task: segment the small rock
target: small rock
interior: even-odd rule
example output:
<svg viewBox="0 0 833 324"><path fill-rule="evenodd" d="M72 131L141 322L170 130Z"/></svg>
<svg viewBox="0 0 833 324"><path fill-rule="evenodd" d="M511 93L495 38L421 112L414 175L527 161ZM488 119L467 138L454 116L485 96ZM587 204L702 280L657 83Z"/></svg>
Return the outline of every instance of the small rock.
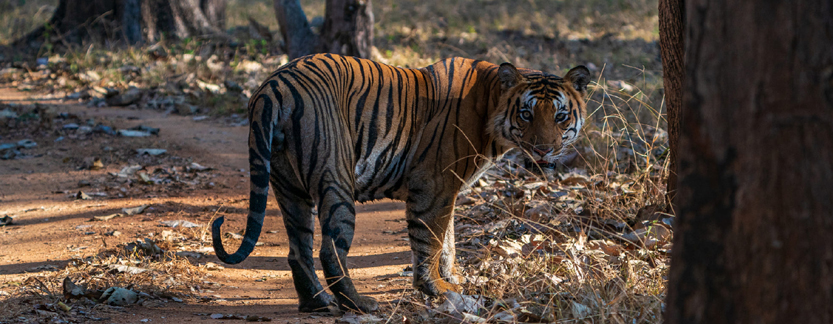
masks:
<svg viewBox="0 0 833 324"><path fill-rule="evenodd" d="M153 156L157 156L163 154L167 152L167 150L163 149L145 148L141 148L139 149L135 149L138 154L138 155L142 155L147 154Z"/></svg>
<svg viewBox="0 0 833 324"><path fill-rule="evenodd" d="M99 170L105 168L101 159L97 157L95 157L92 163L89 168L91 170Z"/></svg>
<svg viewBox="0 0 833 324"><path fill-rule="evenodd" d="M1 111L0 112L0 118L17 118L18 116L15 112L10 110L11 109L5 109Z"/></svg>
<svg viewBox="0 0 833 324"><path fill-rule="evenodd" d="M149 133L153 135L158 135L160 130L159 128L155 128L142 125L141 125L127 129L129 130L140 131Z"/></svg>
<svg viewBox="0 0 833 324"><path fill-rule="evenodd" d="M151 134L143 131L127 130L122 129L117 131L117 134L121 136L128 137L146 137L151 136Z"/></svg>
<svg viewBox="0 0 833 324"><path fill-rule="evenodd" d="M79 126L77 130L76 131L77 134L88 134L92 132L93 130L91 127L87 126Z"/></svg>
<svg viewBox="0 0 833 324"><path fill-rule="evenodd" d="M87 289L83 286L77 285L67 276L63 281L63 295L68 299L75 299L83 297L87 294Z"/></svg>
<svg viewBox="0 0 833 324"><path fill-rule="evenodd" d="M138 301L138 294L130 290L122 288L116 287L112 287L107 289L101 297L101 300L105 303L109 305L121 306L125 306L133 304Z"/></svg>
<svg viewBox="0 0 833 324"><path fill-rule="evenodd" d="M98 93L105 96L106 97L111 97L118 94L119 92L118 90L111 88L106 88L95 86L93 86L93 90Z"/></svg>
<svg viewBox="0 0 833 324"><path fill-rule="evenodd" d="M189 172L201 172L206 171L213 170L213 168L203 166L195 162L193 162L188 166L186 167L186 171Z"/></svg>
<svg viewBox="0 0 833 324"><path fill-rule="evenodd" d="M236 66L236 70L241 71L241 70L247 73L252 73L257 72L263 69L263 67L260 63L253 61L248 60L244 60Z"/></svg>
<svg viewBox="0 0 833 324"><path fill-rule="evenodd" d="M196 224L188 221L182 220L170 220L166 221L160 221L160 223L166 226L173 228L175 228L179 226L185 228L191 228L200 227L203 225Z"/></svg>
<svg viewBox="0 0 833 324"><path fill-rule="evenodd" d="M105 221L118 217L120 217L125 216L119 213L114 213L116 214L112 214L104 216L94 216L92 220Z"/></svg>
<svg viewBox="0 0 833 324"><path fill-rule="evenodd" d="M29 148L36 147L37 145L37 143L30 139L25 139L17 142L17 146L20 147L25 148Z"/></svg>
<svg viewBox="0 0 833 324"><path fill-rule="evenodd" d="M445 301L438 309L440 312L449 314L468 313L477 313L478 310L483 307L483 299L467 295L463 295L452 291L448 291L442 294L445 296Z"/></svg>
<svg viewBox="0 0 833 324"><path fill-rule="evenodd" d="M224 235L228 238L234 239L237 240L241 240L245 237L242 235L237 233L229 232L228 232Z"/></svg>
<svg viewBox="0 0 833 324"><path fill-rule="evenodd" d="M88 91L78 91L80 92L75 92L68 95L65 98L69 100L73 100L82 99L82 100L87 99L91 97Z"/></svg>
<svg viewBox="0 0 833 324"><path fill-rule="evenodd" d="M76 199L85 200L90 200L93 198L91 197L85 193L81 191L78 191L78 192L75 196Z"/></svg>
<svg viewBox="0 0 833 324"><path fill-rule="evenodd" d="M6 215L1 218L0 219L0 226L3 226L12 225L13 221L13 218L7 215Z"/></svg>
<svg viewBox="0 0 833 324"><path fill-rule="evenodd" d="M131 166L126 166L121 169L118 174L111 174L119 177L126 178L131 176L135 173L143 168L141 165L129 165Z"/></svg>
<svg viewBox="0 0 833 324"><path fill-rule="evenodd" d="M110 97L106 99L106 103L111 106L127 106L134 103L140 99L141 99L143 92L142 90L134 87L130 87L123 93Z"/></svg>
<svg viewBox="0 0 833 324"><path fill-rule="evenodd" d="M94 132L99 133L104 133L110 135L116 135L116 132L110 127L99 124L92 128L93 133Z"/></svg>
<svg viewBox="0 0 833 324"><path fill-rule="evenodd" d="M140 214L149 206L147 205L141 205L141 206L130 208L124 208L123 207L122 212L129 216Z"/></svg>
<svg viewBox="0 0 833 324"><path fill-rule="evenodd" d="M99 81L101 78L99 74L97 72L93 71L84 71L86 72L78 73L77 75L80 80L88 82L92 82Z"/></svg>

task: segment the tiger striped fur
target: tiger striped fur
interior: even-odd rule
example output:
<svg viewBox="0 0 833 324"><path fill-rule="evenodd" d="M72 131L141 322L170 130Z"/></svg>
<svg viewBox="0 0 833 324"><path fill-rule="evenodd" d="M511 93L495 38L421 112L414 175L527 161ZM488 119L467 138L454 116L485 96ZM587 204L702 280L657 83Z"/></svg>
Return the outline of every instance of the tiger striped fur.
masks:
<svg viewBox="0 0 833 324"><path fill-rule="evenodd" d="M453 209L457 194L466 183L475 179L509 149L520 147L537 161L555 162L565 147L577 138L586 114L584 96L590 73L583 65L570 70L564 78L534 70L517 69L507 62L499 66L487 62L461 58L451 58L421 69L399 68L363 59L329 54L317 54L296 59L275 71L252 96L249 102L249 159L251 174L250 207L244 239L238 250L230 255L223 248L220 227L225 219L219 217L212 225L213 245L219 259L227 263L240 263L251 253L259 237L265 214L269 184L273 186L289 238L289 263L302 312L326 308L333 298L323 290L315 273L313 259L314 211L316 207L323 238L319 256L329 286L340 308L368 311L378 308L375 299L358 294L348 274L347 255L353 239L355 222L354 201L363 202L386 197L406 201L406 216L414 268L413 285L426 294L437 295L449 290L459 291L455 268Z"/></svg>

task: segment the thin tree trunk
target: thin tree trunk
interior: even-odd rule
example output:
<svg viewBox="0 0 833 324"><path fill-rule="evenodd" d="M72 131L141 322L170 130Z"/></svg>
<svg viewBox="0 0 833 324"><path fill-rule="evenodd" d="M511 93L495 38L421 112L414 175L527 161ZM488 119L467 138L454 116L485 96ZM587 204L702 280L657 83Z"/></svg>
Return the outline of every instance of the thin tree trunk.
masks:
<svg viewBox="0 0 833 324"><path fill-rule="evenodd" d="M290 59L313 53L318 46L318 36L312 32L306 16L302 8L299 0L274 0L274 7L279 25L280 31L284 41L285 48Z"/></svg>
<svg viewBox="0 0 833 324"><path fill-rule="evenodd" d="M142 13L140 0L124 0L122 8L123 12L121 26L122 24L123 37L128 44L136 44L141 42L143 37L142 33L141 24L142 19L141 18Z"/></svg>
<svg viewBox="0 0 833 324"><path fill-rule="evenodd" d="M833 323L833 198L833 50L833 3L825 0L803 0L764 2L748 0L730 1L687 0L686 73L679 156L679 207L668 287L666 323Z"/></svg>
<svg viewBox="0 0 833 324"><path fill-rule="evenodd" d="M683 34L685 23L684 0L660 0L658 5L659 21L660 50L662 59L663 75L663 82L665 93L665 98L669 139L669 162L668 167L669 173L666 183L667 192L666 197L667 211L673 212L674 199L677 189L677 163L680 121L680 110L682 105L684 70L684 39Z"/></svg>
<svg viewBox="0 0 833 324"><path fill-rule="evenodd" d="M372 45L374 20L370 0L327 0L325 20L321 33L321 40L319 44L319 52L325 52L369 58Z"/></svg>
<svg viewBox="0 0 833 324"><path fill-rule="evenodd" d="M274 0L274 7L287 53L290 59L318 52L323 52L357 56L366 58L370 57L373 38L373 18L371 0L327 0L326 7L325 20L319 35L313 33L299 0Z"/></svg>
<svg viewBox="0 0 833 324"><path fill-rule="evenodd" d="M200 8L203 13L211 25L223 31L226 27L226 0L200 0Z"/></svg>
<svg viewBox="0 0 833 324"><path fill-rule="evenodd" d="M218 27L213 25L202 11L201 6L201 0L170 0L171 6L173 13L174 21L176 28L177 37L184 38L194 36L206 37L210 36L219 35L223 33ZM213 17L217 18L216 13Z"/></svg>

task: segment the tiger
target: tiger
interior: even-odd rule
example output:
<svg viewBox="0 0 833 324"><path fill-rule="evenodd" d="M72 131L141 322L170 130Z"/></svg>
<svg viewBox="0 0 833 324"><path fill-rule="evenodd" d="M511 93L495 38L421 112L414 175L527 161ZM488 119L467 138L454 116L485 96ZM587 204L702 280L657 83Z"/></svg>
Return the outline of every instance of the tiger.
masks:
<svg viewBox="0 0 833 324"><path fill-rule="evenodd" d="M262 230L270 183L278 202L289 241L288 261L301 312L322 311L334 303L343 310L370 312L378 310L378 301L358 293L348 273L348 253L354 237L356 203L388 198L405 202L408 236L412 253L413 287L430 296L461 291L455 263L453 212L458 192L477 178L508 150L518 147L539 163L554 163L578 137L586 115L585 98L590 77L587 67L577 65L562 77L532 69L519 69L509 63L497 65L485 61L462 58L449 58L423 68L401 68L360 58L330 54L315 54L295 59L274 71L252 95L248 103L249 132L250 200L244 237L236 252L228 254L223 246L221 232L224 216L212 222L213 247L218 258L229 265L241 262L253 251ZM316 210L322 238L319 256L331 295L325 292L316 274L313 259L313 239Z"/></svg>

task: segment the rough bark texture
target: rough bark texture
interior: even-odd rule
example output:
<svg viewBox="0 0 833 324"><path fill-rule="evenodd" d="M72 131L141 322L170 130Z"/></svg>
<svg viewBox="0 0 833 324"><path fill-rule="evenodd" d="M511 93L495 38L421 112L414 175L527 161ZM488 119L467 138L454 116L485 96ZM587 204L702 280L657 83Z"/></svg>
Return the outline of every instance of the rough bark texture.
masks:
<svg viewBox="0 0 833 324"><path fill-rule="evenodd" d="M823 0L763 1L727 1L687 0L686 73L679 156L679 211L670 273L666 317L666 323L833 323L833 184L833 50L833 3Z"/></svg>
<svg viewBox="0 0 833 324"><path fill-rule="evenodd" d="M658 0L660 50L662 59L663 77L669 139L669 162L668 166L669 174L666 183L667 187L666 202L669 213L674 211L673 204L677 189L677 163L680 120L680 110L682 105L684 72L684 39L683 35L685 23L684 0Z"/></svg>
<svg viewBox="0 0 833 324"><path fill-rule="evenodd" d="M37 50L46 42L51 42L59 44L77 43L89 39L99 41L116 35L114 17L120 17L119 4L111 0L92 0L88 1L76 0L61 0L53 15L47 23L14 42L11 47L24 49Z"/></svg>
<svg viewBox="0 0 833 324"><path fill-rule="evenodd" d="M37 50L46 42L67 46L84 42L110 43L121 42L128 44L136 44L143 41L154 42L164 35L181 37L222 36L225 22L225 0L61 0L53 16L46 25L35 30L14 42L13 46Z"/></svg>
<svg viewBox="0 0 833 324"><path fill-rule="evenodd" d="M319 51L369 58L372 45L374 20L370 0L327 0L326 8L325 21L321 31L321 39L319 43Z"/></svg>
<svg viewBox="0 0 833 324"><path fill-rule="evenodd" d="M281 34L283 38L287 54L290 59L313 53L318 46L318 36L312 32L309 22L302 8L299 0L274 0L274 6Z"/></svg>
<svg viewBox="0 0 833 324"><path fill-rule="evenodd" d="M274 0L274 7L286 48L287 53L290 59L318 52L325 52L369 58L372 46L373 34L373 18L371 0L327 0L324 24L318 36L313 32L300 4L299 0Z"/></svg>

